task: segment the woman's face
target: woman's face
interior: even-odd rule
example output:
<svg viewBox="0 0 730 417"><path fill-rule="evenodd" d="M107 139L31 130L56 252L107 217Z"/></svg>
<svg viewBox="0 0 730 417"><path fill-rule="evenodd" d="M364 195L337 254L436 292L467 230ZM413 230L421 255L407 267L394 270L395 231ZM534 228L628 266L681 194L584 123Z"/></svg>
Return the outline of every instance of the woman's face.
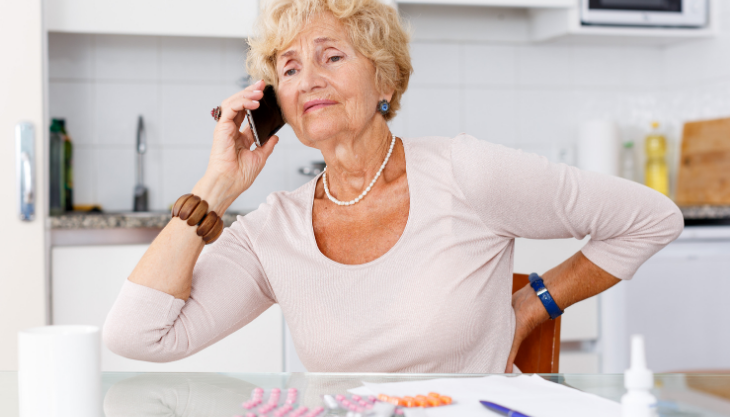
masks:
<svg viewBox="0 0 730 417"><path fill-rule="evenodd" d="M390 99L392 94L383 95L375 89L375 68L370 60L358 52L350 42L345 28L332 14L322 14L311 19L294 41L277 55L276 69L279 79L277 97L284 116L301 142L308 146L319 148L319 142L340 134L357 134L365 129L375 116L377 103L382 98Z"/></svg>

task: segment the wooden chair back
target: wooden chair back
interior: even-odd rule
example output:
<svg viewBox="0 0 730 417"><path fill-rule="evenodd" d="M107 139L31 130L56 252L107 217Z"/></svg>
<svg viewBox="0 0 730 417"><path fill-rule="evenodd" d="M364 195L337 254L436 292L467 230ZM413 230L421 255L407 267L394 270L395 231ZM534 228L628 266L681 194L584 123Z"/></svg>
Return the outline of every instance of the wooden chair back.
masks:
<svg viewBox="0 0 730 417"><path fill-rule="evenodd" d="M554 320L549 320L543 323L534 330L522 343L517 354L515 361L515 365L524 373L559 373L560 335L561 316ZM522 274L513 274L513 293L525 286L529 284L529 280L528 275Z"/></svg>

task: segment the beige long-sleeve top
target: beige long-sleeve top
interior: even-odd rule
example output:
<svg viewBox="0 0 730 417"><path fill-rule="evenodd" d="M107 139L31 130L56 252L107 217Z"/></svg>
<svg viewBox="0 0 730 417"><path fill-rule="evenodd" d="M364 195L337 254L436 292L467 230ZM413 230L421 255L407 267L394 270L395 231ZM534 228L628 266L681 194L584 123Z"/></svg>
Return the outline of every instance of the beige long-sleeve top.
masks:
<svg viewBox="0 0 730 417"><path fill-rule="evenodd" d="M362 265L344 265L327 258L318 249L312 227L312 209L316 178L293 192L273 192L257 210L240 218L200 257L194 269L191 296L186 302L171 295L127 281L106 321L102 335L109 349L128 358L161 362L179 359L201 350L246 325L273 304L278 303L291 330L297 352L308 370L328 372L426 372L503 373L514 335L515 320L511 302L514 238L548 239L592 236L581 252L590 260L619 279L630 279L641 264L679 235L684 225L680 210L668 198L642 185L614 177L584 171L562 164L551 164L546 158L482 141L464 134L454 138L430 137L403 140L410 195L410 215L400 240L383 256Z"/></svg>

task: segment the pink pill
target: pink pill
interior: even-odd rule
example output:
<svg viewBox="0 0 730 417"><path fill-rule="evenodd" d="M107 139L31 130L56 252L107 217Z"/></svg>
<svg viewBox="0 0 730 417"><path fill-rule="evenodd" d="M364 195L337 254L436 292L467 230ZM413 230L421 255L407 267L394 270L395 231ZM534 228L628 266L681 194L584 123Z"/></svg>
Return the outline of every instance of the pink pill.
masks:
<svg viewBox="0 0 730 417"><path fill-rule="evenodd" d="M274 388L270 391L272 391L272 393L280 393L281 389L279 388Z"/></svg>
<svg viewBox="0 0 730 417"><path fill-rule="evenodd" d="M335 399L339 401L343 401L341 400L345 399L344 395L340 394L339 394L335 396Z"/></svg>
<svg viewBox="0 0 730 417"><path fill-rule="evenodd" d="M404 411L401 409L396 409L395 411L395 415L404 415Z"/></svg>
<svg viewBox="0 0 730 417"><path fill-rule="evenodd" d="M348 406L348 409L351 411L355 411L359 408L353 404L352 404Z"/></svg>
<svg viewBox="0 0 730 417"><path fill-rule="evenodd" d="M360 406L365 407L368 403L362 400L360 400L357 402Z"/></svg>
<svg viewBox="0 0 730 417"><path fill-rule="evenodd" d="M360 401L361 399L362 398L358 395L352 395L351 398L356 401Z"/></svg>
<svg viewBox="0 0 730 417"><path fill-rule="evenodd" d="M370 396L366 399L372 403L376 402L377 400L378 399L374 396Z"/></svg>
<svg viewBox="0 0 730 417"><path fill-rule="evenodd" d="M315 417L320 414L324 411L324 408L320 406L311 410L311 412L307 415L310 417Z"/></svg>
<svg viewBox="0 0 730 417"><path fill-rule="evenodd" d="M248 413L247 412L246 417L256 417L256 414L254 413Z"/></svg>
<svg viewBox="0 0 730 417"><path fill-rule="evenodd" d="M295 392L295 393L297 392L297 388L292 387L287 390L290 392Z"/></svg>
<svg viewBox="0 0 730 417"><path fill-rule="evenodd" d="M255 387L257 388L254 388L253 392L263 393L264 390L260 387Z"/></svg>

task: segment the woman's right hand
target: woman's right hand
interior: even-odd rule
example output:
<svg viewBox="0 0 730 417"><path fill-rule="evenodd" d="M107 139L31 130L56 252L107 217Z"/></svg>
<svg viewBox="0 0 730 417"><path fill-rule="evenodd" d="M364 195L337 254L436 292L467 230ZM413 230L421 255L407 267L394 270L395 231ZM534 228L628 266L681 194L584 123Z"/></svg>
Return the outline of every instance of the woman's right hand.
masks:
<svg viewBox="0 0 730 417"><path fill-rule="evenodd" d="M241 131L241 127L246 117L246 109L253 110L259 107L259 100L263 97L264 81L260 80L223 101L221 105L222 112L214 132L214 138L208 167L204 176L196 185L192 192L207 201L211 210L221 215L239 195L249 188L263 168L269 156L278 142L278 136L272 136L263 146L252 151L250 149L255 140L247 122Z"/></svg>

